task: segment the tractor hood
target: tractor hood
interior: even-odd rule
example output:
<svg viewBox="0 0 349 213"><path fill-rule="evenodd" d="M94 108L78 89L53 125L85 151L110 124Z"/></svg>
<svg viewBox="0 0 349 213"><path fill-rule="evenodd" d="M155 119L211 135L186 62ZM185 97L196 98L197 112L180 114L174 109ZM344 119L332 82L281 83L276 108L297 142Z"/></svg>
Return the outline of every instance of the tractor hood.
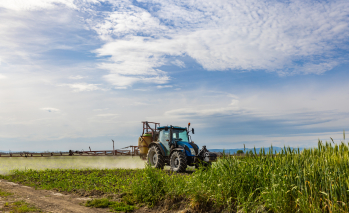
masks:
<svg viewBox="0 0 349 213"><path fill-rule="evenodd" d="M178 141L177 143L178 145L183 147L185 150L187 156L196 156L197 154L197 153L194 147L188 142L182 141Z"/></svg>

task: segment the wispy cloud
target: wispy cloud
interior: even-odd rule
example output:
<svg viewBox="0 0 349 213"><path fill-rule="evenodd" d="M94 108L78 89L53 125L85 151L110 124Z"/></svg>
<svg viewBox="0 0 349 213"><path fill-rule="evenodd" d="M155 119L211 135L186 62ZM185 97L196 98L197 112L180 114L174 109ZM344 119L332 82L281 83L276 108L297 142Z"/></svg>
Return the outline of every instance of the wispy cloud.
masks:
<svg viewBox="0 0 349 213"><path fill-rule="evenodd" d="M39 109L45 111L50 112L60 112L60 110L55 108L47 107L43 108L41 108Z"/></svg>
<svg viewBox="0 0 349 213"><path fill-rule="evenodd" d="M174 86L170 85L158 85L157 87L158 89L167 88L171 88Z"/></svg>
<svg viewBox="0 0 349 213"><path fill-rule="evenodd" d="M75 76L69 76L69 79L75 80L79 80L87 77L79 75L77 75Z"/></svg>
<svg viewBox="0 0 349 213"><path fill-rule="evenodd" d="M185 63L182 61L177 59L171 62L171 63L181 68L184 68L185 67Z"/></svg>
<svg viewBox="0 0 349 213"><path fill-rule="evenodd" d="M343 57L335 57L335 50L341 48L338 44L347 42L349 33L349 2L340 0L328 2L320 1L305 2L296 0L286 2L249 0L244 2L236 1L220 1L212 5L210 1L173 2L169 1L155 1L144 3L144 9L128 3L115 11L110 12L102 23L98 23L94 29L106 43L102 48L95 50L101 56L110 56L109 62L100 65L101 67L119 75L134 75L126 80L123 86L133 84L135 80L144 75L158 75L156 68L165 64L164 56L174 56L187 55L193 58L207 70L227 70L231 69L244 70L258 70L277 71L280 75L297 74L320 74L331 69L343 61ZM120 86L120 82L106 76L108 80ZM179 61L174 61L177 66L184 67L183 63ZM156 12L150 8L156 7Z"/></svg>
<svg viewBox="0 0 349 213"><path fill-rule="evenodd" d="M286 2L249 0L242 2L236 0L230 1L220 1L213 5L208 1L175 2L171 1L139 1L139 5L127 0L115 2L110 0L111 11L94 11L100 5L100 1L44 0L46 1L29 0L24 3L16 1L4 1L0 2L0 8L6 8L1 17L6 17L7 21L0 24L1 32L0 39L6 42L1 43L0 59L6 63L12 61L22 59L30 62L33 55L42 53L44 49L67 48L68 44L59 43L48 45L53 39L44 36L39 26L35 36L23 39L21 35L28 35L26 21L32 18L30 12L38 13L49 9L53 15L41 14L46 17L43 25L56 27L60 25L84 28L88 25L90 30L94 30L104 44L99 48L95 48L94 53L103 58L102 62L98 63L98 68L109 71L104 77L106 81L118 88L127 88L136 83L146 83L165 84L171 81L171 76L160 68L164 65L173 64L181 68L185 67L185 63L177 58L181 56L189 56L207 70L260 70L277 72L281 75L300 74L321 74L332 69L347 59L346 55L338 55L336 50L347 48L349 33L349 4L346 0L322 1L312 1L306 2L295 0ZM87 18L80 22L75 19L76 15ZM22 16L23 20L15 17L11 10ZM59 10L67 11L65 15L60 15ZM81 79L81 74L70 79ZM11 30L15 25L16 33ZM57 22L58 25L47 24Z"/></svg>
<svg viewBox="0 0 349 213"><path fill-rule="evenodd" d="M114 123L118 123L119 119L120 121L120 116L119 114L111 113L108 113L104 114L97 114L96 116L89 118L90 122L102 123L107 124Z"/></svg>
<svg viewBox="0 0 349 213"><path fill-rule="evenodd" d="M96 84L80 83L76 83L74 84L62 84L59 86L66 86L71 88L74 89L75 92L92 91L99 90L105 90L101 88L100 89L100 84Z"/></svg>
<svg viewBox="0 0 349 213"><path fill-rule="evenodd" d="M105 117L114 117L120 115L118 114L108 113L106 114L99 114L96 116Z"/></svg>
<svg viewBox="0 0 349 213"><path fill-rule="evenodd" d="M170 78L166 75L162 74L162 71L161 74L157 75L136 75L138 76L132 75L124 75L116 73L112 73L104 76L103 77L106 81L112 84L117 86L116 88L122 89L126 89L129 86L133 84L138 82L145 83L164 84L168 82Z"/></svg>
<svg viewBox="0 0 349 213"><path fill-rule="evenodd" d="M49 57L48 52L52 50L63 49L77 49L79 41L84 40L84 38L74 36L79 30L83 29L82 23L75 18L77 14L76 10L66 8L60 4L54 4L50 1L5 1L1 1L1 4L8 4L23 5L33 5L33 9L37 7L34 5L46 4L50 4L55 5L53 9L48 9L44 7L40 10L13 10L0 5L0 19L5 21L0 22L0 40L2 41L0 44L0 58L2 67L9 66L14 66L25 65L27 70L33 68L40 71ZM51 32L61 32L61 35L56 34ZM61 36L66 36L70 34L69 39ZM37 21L37 17L41 17L41 19ZM56 61L50 61L51 63Z"/></svg>
<svg viewBox="0 0 349 213"><path fill-rule="evenodd" d="M107 62L101 63L99 67L102 69L106 69L110 71L110 74L104 76L105 79L111 83L118 86L128 86L138 82L163 84L168 82L169 78L165 72L155 68L164 65L166 61L163 57L165 54L169 54L168 49L174 48L173 54L177 54L180 50L168 42L161 43L160 41L155 42L153 41L145 41L149 39L143 37L134 37L124 40L116 40L106 44L101 48L96 50L96 53L100 56L112 56Z"/></svg>
<svg viewBox="0 0 349 213"><path fill-rule="evenodd" d="M93 111L105 111L110 109L108 108L104 108L100 109L93 109Z"/></svg>
<svg viewBox="0 0 349 213"><path fill-rule="evenodd" d="M239 104L239 100L235 99L234 99L230 101L232 102L231 103L224 107L219 107L216 105L206 105L197 106L194 108L180 108L172 110L166 111L165 114L166 116L185 117L204 117L216 115L217 116L221 115L225 115L240 114L244 111L240 109Z"/></svg>
<svg viewBox="0 0 349 213"><path fill-rule="evenodd" d="M73 0L27 0L23 1L13 0L4 0L0 2L0 7L17 11L30 10L48 9L52 9L58 5L63 5L72 8L76 8L76 5L75 5Z"/></svg>

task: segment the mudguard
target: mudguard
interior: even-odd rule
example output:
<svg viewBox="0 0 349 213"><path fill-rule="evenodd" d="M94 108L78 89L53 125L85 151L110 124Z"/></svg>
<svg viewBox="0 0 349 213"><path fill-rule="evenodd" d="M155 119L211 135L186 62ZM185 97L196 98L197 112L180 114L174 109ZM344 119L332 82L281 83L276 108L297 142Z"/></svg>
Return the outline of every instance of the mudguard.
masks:
<svg viewBox="0 0 349 213"><path fill-rule="evenodd" d="M152 146L158 146L163 156L166 156L164 149L164 147L162 146L163 145L158 142L153 142L149 144L149 148Z"/></svg>
<svg viewBox="0 0 349 213"><path fill-rule="evenodd" d="M175 148L171 150L170 157L174 151L179 151L184 152L184 148L182 147L177 147L179 148Z"/></svg>
<svg viewBox="0 0 349 213"><path fill-rule="evenodd" d="M199 148L198 147L195 143L191 142L189 144L194 148L196 155L199 153Z"/></svg>
<svg viewBox="0 0 349 213"><path fill-rule="evenodd" d="M196 145L193 143L191 143L180 141L177 144L182 148L183 148L188 152L184 152L186 153L186 156L194 157L196 156L198 152L195 149L193 145Z"/></svg>

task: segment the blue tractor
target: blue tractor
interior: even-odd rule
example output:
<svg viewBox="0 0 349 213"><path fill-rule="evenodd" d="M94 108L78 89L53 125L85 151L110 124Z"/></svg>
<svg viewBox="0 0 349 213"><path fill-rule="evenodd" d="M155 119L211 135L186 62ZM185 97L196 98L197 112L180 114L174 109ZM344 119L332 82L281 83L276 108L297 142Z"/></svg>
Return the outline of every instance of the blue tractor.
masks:
<svg viewBox="0 0 349 213"><path fill-rule="evenodd" d="M182 172L186 171L187 166L194 166L197 168L200 166L209 166L214 161L216 161L217 155L214 153L208 151L204 145L201 149L191 140L191 137L189 133L190 124L189 122L188 127L168 126L162 126L158 123L144 121L143 124L143 135L140 137L139 144L141 158L146 159L149 165L156 168L163 169L165 165L169 165L172 171L177 172ZM149 123L155 124L155 128L150 128ZM194 135L194 129L192 128L190 132ZM147 154L145 158L145 151L147 151ZM148 132L144 133L145 128Z"/></svg>

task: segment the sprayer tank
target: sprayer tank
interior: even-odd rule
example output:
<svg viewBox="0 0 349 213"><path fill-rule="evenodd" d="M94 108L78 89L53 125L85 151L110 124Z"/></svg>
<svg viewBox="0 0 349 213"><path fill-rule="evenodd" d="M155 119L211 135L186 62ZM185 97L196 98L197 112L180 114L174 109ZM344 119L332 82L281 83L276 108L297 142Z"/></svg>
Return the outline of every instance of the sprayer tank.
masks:
<svg viewBox="0 0 349 213"><path fill-rule="evenodd" d="M150 134L146 133L139 137L138 142L138 146L140 151L140 155L142 156L146 156L148 152L148 147L149 145L152 141L152 134Z"/></svg>

